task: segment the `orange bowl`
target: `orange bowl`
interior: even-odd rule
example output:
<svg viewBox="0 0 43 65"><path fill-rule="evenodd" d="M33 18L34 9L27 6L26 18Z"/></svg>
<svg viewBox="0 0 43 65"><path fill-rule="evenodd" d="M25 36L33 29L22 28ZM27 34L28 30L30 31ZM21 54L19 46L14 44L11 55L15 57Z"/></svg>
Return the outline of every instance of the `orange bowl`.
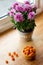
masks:
<svg viewBox="0 0 43 65"><path fill-rule="evenodd" d="M36 49L32 46L27 46L23 49L23 53L26 59L30 59L30 60L35 58L36 54Z"/></svg>

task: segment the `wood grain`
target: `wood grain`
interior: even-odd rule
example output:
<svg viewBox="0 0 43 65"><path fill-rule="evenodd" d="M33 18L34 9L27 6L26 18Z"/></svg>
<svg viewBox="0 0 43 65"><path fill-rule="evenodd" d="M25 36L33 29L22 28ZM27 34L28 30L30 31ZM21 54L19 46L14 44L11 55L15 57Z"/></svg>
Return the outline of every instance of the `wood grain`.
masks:
<svg viewBox="0 0 43 65"><path fill-rule="evenodd" d="M43 13L39 15L38 15L35 20L36 20L36 28L35 28L33 33L32 40L28 42L25 42L21 41L21 40L17 31L18 30L11 29L13 30L9 31L2 35L0 35L0 65L6 65L5 60L8 59L9 60L9 64L7 65L43 65ZM35 47L36 49L36 56L35 60L31 61L27 61L24 57L22 52L23 48L27 45L31 45ZM13 63L10 58L8 56L8 52L12 52L15 51L19 54L19 57L17 58L16 59Z"/></svg>

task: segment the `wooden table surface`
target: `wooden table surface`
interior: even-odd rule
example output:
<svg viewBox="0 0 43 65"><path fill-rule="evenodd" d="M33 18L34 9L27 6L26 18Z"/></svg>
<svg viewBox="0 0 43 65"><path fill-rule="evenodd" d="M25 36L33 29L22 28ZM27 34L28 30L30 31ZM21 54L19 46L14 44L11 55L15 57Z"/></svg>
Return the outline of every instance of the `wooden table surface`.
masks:
<svg viewBox="0 0 43 65"><path fill-rule="evenodd" d="M38 21L40 22L36 22L36 26L37 25L34 31L32 36L32 40L28 42L25 42L21 41L18 33L17 30L13 30L8 32L3 35L0 35L0 65L6 65L5 61L8 60L9 62L9 64L7 65L43 65L43 18L41 19L42 18L38 18L38 20L36 18L36 21ZM27 61L24 57L22 52L23 48L27 45L31 45L35 47L36 49L36 57L34 61ZM12 52L15 51L19 54L19 57L14 59L16 60L14 61L12 61L10 57L8 55L9 52Z"/></svg>

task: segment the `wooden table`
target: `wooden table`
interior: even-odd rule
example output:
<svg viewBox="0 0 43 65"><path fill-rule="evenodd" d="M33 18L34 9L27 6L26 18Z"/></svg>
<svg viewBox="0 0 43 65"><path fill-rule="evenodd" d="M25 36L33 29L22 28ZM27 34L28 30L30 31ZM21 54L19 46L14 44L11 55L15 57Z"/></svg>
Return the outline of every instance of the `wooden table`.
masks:
<svg viewBox="0 0 43 65"><path fill-rule="evenodd" d="M5 60L7 60L8 58L9 64L7 65L43 65L43 22L38 22L36 23L37 25L33 33L32 40L28 42L25 42L21 41L18 33L17 30L13 30L8 33L4 34L5 35L0 36L0 65L6 65ZM22 52L23 48L27 45L33 45L36 49L36 59L33 61L27 61L24 57ZM12 52L15 51L19 54L19 57L14 60L16 61L12 61L10 57L8 55L9 52Z"/></svg>

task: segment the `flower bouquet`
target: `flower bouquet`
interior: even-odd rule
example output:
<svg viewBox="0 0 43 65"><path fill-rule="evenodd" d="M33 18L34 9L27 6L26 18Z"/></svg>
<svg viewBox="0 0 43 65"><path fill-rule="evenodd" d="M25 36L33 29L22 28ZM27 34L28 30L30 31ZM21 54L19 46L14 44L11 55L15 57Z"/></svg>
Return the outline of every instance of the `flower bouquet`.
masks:
<svg viewBox="0 0 43 65"><path fill-rule="evenodd" d="M9 14L11 18L12 23L14 23L14 25L20 32L25 33L29 33L33 32L34 29L36 25L35 22L35 15L37 7L35 5L31 5L28 1L23 2L25 3L14 2L10 9ZM31 36L30 33L29 35ZM27 38L27 35L26 36Z"/></svg>

